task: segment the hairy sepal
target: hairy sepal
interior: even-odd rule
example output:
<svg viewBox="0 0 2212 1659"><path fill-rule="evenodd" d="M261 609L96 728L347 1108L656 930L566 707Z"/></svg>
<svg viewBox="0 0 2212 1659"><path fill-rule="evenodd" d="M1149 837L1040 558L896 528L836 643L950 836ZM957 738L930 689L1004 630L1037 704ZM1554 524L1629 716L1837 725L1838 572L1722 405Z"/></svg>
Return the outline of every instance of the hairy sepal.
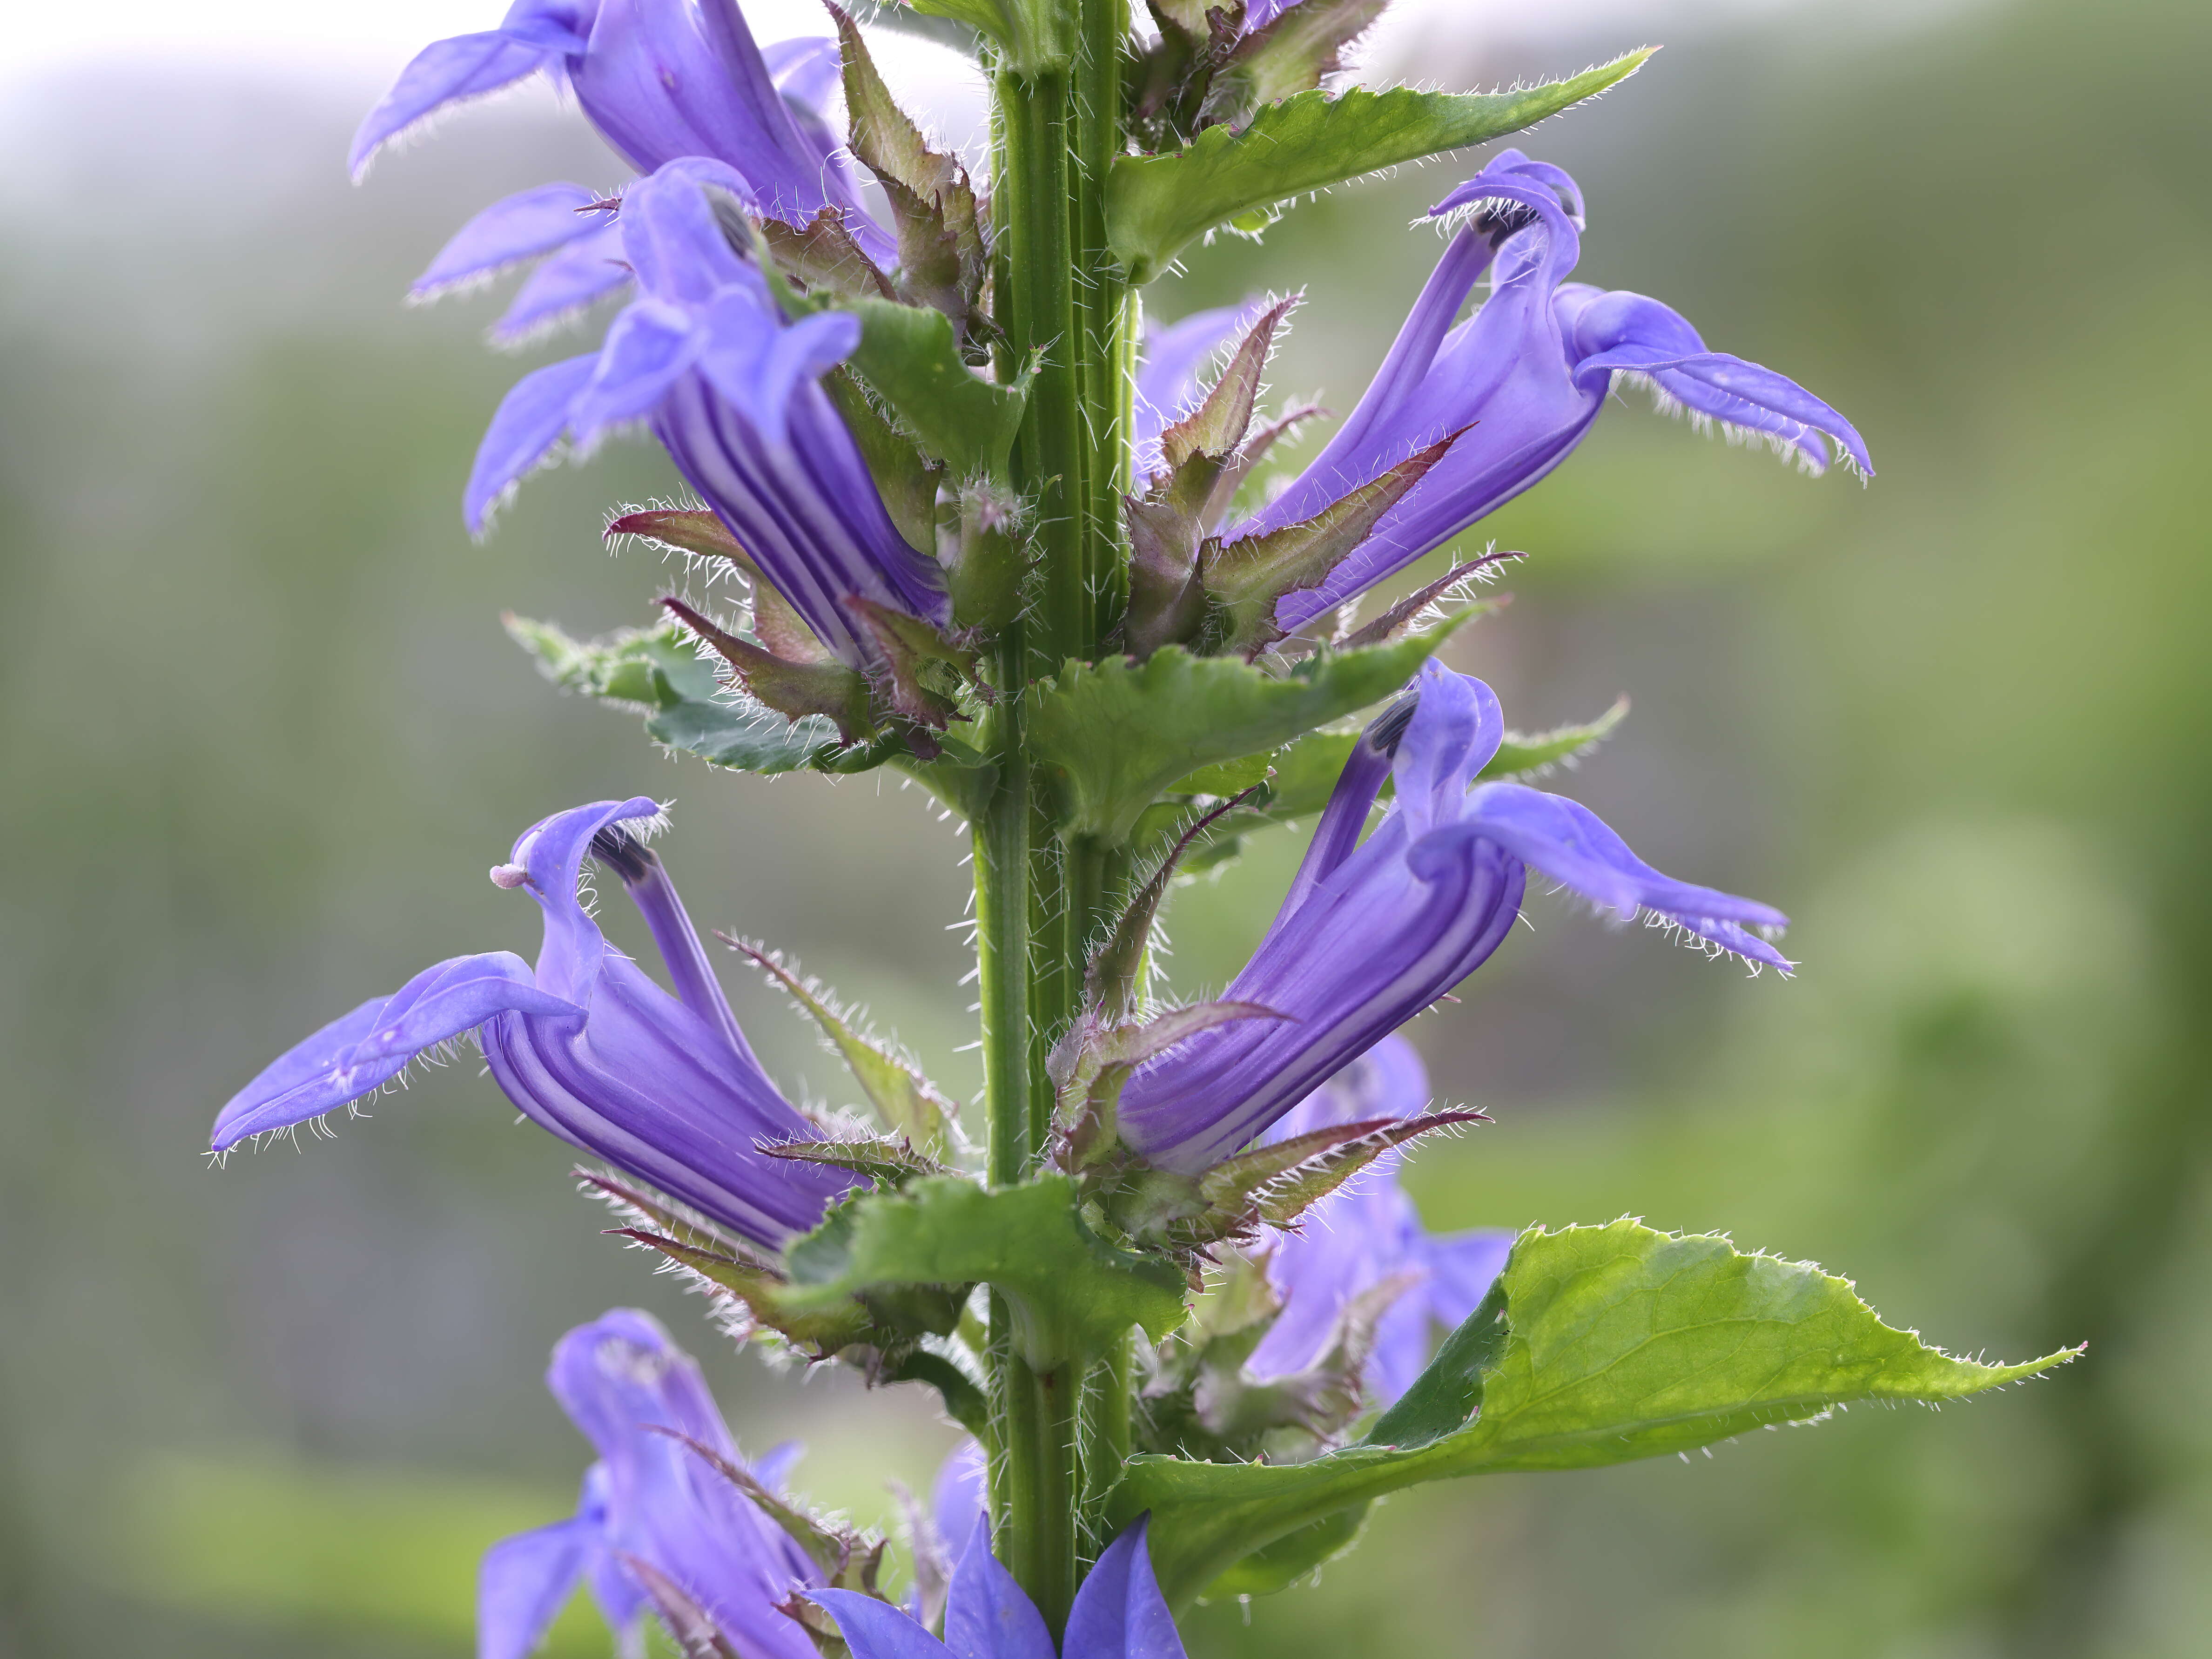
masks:
<svg viewBox="0 0 2212 1659"><path fill-rule="evenodd" d="M1258 1018L1280 1021L1287 1017L1258 1004L1216 1000L1170 1008L1142 1021L1121 1021L1092 1012L1079 1017L1054 1048L1046 1068L1055 1086L1055 1121L1059 1127L1058 1160L1066 1170L1082 1170L1114 1158L1117 1146L1116 1115L1120 1090L1130 1073L1144 1062L1204 1032L1231 1023Z"/></svg>
<svg viewBox="0 0 2212 1659"><path fill-rule="evenodd" d="M828 989L775 954L750 942L718 933L722 941L747 957L817 1024L830 1050L845 1062L878 1117L891 1133L933 1159L945 1156L957 1133L958 1104L933 1085L908 1057L860 1030ZM942 1172L921 1169L909 1173Z"/></svg>
<svg viewBox="0 0 2212 1659"><path fill-rule="evenodd" d="M678 598L664 595L659 605L728 665L735 684L759 702L795 722L817 716L831 720L843 743L860 742L874 732L869 684L864 677L836 662L793 660L726 629Z"/></svg>
<svg viewBox="0 0 2212 1659"><path fill-rule="evenodd" d="M850 16L832 4L830 9L839 35L852 150L875 173L890 204L901 251L896 296L910 304L932 306L951 319L963 349L990 327L980 305L989 264L984 219L967 173L957 157L932 149L912 119L898 106L874 65L861 33Z"/></svg>
<svg viewBox="0 0 2212 1659"><path fill-rule="evenodd" d="M1442 459L1459 434L1454 434L1426 447L1304 520L1225 544L1217 538L1206 542L1199 556L1199 580L1206 594L1207 612L1202 635L1212 648L1251 657L1285 636L1275 620L1276 605L1288 593L1317 586L1368 537L1378 520Z"/></svg>

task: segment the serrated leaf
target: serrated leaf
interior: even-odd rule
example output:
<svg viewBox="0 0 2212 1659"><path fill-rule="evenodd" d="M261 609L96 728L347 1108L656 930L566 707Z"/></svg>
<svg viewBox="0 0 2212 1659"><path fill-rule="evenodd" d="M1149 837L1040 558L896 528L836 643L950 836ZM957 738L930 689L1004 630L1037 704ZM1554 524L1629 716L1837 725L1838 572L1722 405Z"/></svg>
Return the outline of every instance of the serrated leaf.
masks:
<svg viewBox="0 0 2212 1659"><path fill-rule="evenodd" d="M688 700L713 698L720 689L714 669L672 623L649 629L623 629L600 640L577 641L556 624L507 614L501 620L507 634L535 659L544 676L563 690L648 713Z"/></svg>
<svg viewBox="0 0 2212 1659"><path fill-rule="evenodd" d="M987 1283L1000 1293L1012 1314L1014 1343L1025 1361L1040 1370L1092 1358L1134 1325L1158 1340L1179 1325L1184 1315L1185 1277L1169 1262L1115 1249L1091 1232L1079 1217L1074 1184L1065 1176L1050 1175L994 1191L957 1176L923 1180L896 1192L860 1194L838 1206L819 1228L790 1245L787 1256L794 1306L832 1305L878 1286Z"/></svg>
<svg viewBox="0 0 2212 1659"><path fill-rule="evenodd" d="M1651 53L1644 49L1573 77L1519 91L1474 94L1352 89L1335 98L1316 89L1264 107L1243 128L1210 127L1182 149L1157 156L1117 158L1106 190L1109 246L1135 283L1152 281L1190 240L1244 215L1263 220L1272 204L1427 155L1486 142L1523 129L1603 90L1635 71Z"/></svg>
<svg viewBox="0 0 2212 1659"><path fill-rule="evenodd" d="M933 1157L943 1155L960 1109L913 1065L881 1042L854 1030L848 1018L818 982L806 978L777 956L745 942L721 936L771 977L820 1026L830 1048L844 1060L881 1121L890 1131Z"/></svg>
<svg viewBox="0 0 2212 1659"><path fill-rule="evenodd" d="M1158 1456L1135 1457L1109 1501L1109 1522L1119 1526L1149 1510L1151 1558L1170 1605L1182 1605L1249 1555L1338 1512L1421 1481L1496 1472L1595 1467L1708 1445L1763 1425L1814 1420L1849 1402L1881 1400L1942 1403L2034 1376L2074 1357L2070 1348L2021 1365L1988 1365L1951 1357L1881 1322L1848 1282L1808 1265L1738 1252L1725 1237L1670 1235L1627 1221L1522 1234L1490 1300L1458 1331L1367 1443L1291 1467L1207 1464Z"/></svg>
<svg viewBox="0 0 2212 1659"><path fill-rule="evenodd" d="M1278 677L1232 657L1194 657L1179 647L1164 647L1140 664L1119 657L1092 665L1070 661L1054 679L1038 683L1025 696L1026 724L1036 757L1056 774L1064 788L1064 831L1116 845L1127 842L1140 815L1175 781L1204 767L1270 750L1313 728L1374 703L1398 690L1452 630L1450 623L1431 633L1356 653L1319 653Z"/></svg>
<svg viewBox="0 0 2212 1659"><path fill-rule="evenodd" d="M645 722L647 734L667 748L696 755L720 767L769 775L822 765L844 747L835 722L818 714L794 722L750 699L727 693L711 701L686 699L667 705Z"/></svg>

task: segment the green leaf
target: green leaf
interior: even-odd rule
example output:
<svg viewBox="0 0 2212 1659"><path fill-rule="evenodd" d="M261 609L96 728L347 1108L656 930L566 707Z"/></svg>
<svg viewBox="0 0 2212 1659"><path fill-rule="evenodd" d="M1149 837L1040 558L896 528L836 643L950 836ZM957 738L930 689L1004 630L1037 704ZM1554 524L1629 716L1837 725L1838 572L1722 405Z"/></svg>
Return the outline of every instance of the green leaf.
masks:
<svg viewBox="0 0 2212 1659"><path fill-rule="evenodd" d="M649 630L623 629L599 641L578 641L556 625L507 613L501 619L507 634L537 660L541 672L562 690L653 713L688 699L712 699L721 689L715 669L672 623Z"/></svg>
<svg viewBox="0 0 2212 1659"><path fill-rule="evenodd" d="M1525 128L1606 89L1635 71L1651 53L1645 48L1568 79L1518 91L1482 94L1424 93L1401 88L1380 94L1356 88L1334 98L1316 89L1262 108L1244 127L1212 126L1183 149L1161 156L1124 156L1114 161L1106 194L1109 246L1136 283L1152 281L1190 240L1245 215L1247 224L1262 223L1273 204L1415 159L1492 140Z"/></svg>
<svg viewBox="0 0 2212 1659"><path fill-rule="evenodd" d="M931 459L945 463L961 481L983 475L1002 477L1027 399L1025 385L1002 386L981 377L962 359L951 322L941 311L864 297L838 305L861 319L862 338L850 362L853 367L879 395Z"/></svg>
<svg viewBox="0 0 2212 1659"><path fill-rule="evenodd" d="M1209 1583L1201 1593L1208 1601L1271 1595L1290 1587L1332 1559L1349 1550L1359 1540L1370 1505L1361 1504L1337 1512L1290 1534L1243 1558Z"/></svg>
<svg viewBox="0 0 2212 1659"><path fill-rule="evenodd" d="M1325 1518L1416 1482L1496 1472L1588 1468L1703 1447L1764 1425L1816 1420L1856 1401L1949 1401L2036 1375L2074 1357L2070 1348L2021 1365L1988 1365L1951 1357L1881 1322L1847 1282L1809 1265L1739 1252L1722 1237L1666 1235L1626 1218L1608 1225L1529 1230L1517 1242L1498 1286L1364 1443L1297 1466L1206 1464L1158 1456L1136 1457L1109 1501L1109 1520L1117 1525L1150 1510L1152 1559L1170 1604L1184 1603L1249 1555Z"/></svg>
<svg viewBox="0 0 2212 1659"><path fill-rule="evenodd" d="M794 722L720 684L714 668L672 624L655 630L623 630L599 641L576 641L555 625L510 615L503 619L509 635L537 659L543 672L563 689L645 712L647 734L668 748L700 756L715 765L764 774L783 773L811 766L844 770L831 761L843 749L835 722L818 714Z"/></svg>
<svg viewBox="0 0 2212 1659"><path fill-rule="evenodd" d="M863 1194L837 1206L819 1227L791 1245L786 1259L793 1283L784 1297L791 1310L840 1305L845 1298L877 1287L987 1282L1002 1295L1013 1315L1013 1339L1024 1360L1041 1370L1094 1357L1134 1324L1158 1340L1180 1324L1184 1316L1185 1276L1170 1263L1115 1249L1091 1231L1079 1217L1074 1185L1065 1176L1051 1175L993 1191L957 1176L918 1181L897 1192Z"/></svg>
<svg viewBox="0 0 2212 1659"><path fill-rule="evenodd" d="M1168 787L1202 768L1276 748L1312 728L1374 703L1398 690L1453 630L1449 623L1427 634L1361 651L1317 653L1277 677L1233 657L1194 657L1179 647L1164 647L1140 664L1116 657L1092 665L1070 660L1057 677L1030 688L1024 712L1035 755L1059 775L1065 787L1065 833L1118 844L1127 841L1139 817Z"/></svg>
<svg viewBox="0 0 2212 1659"><path fill-rule="evenodd" d="M1580 724L1565 726L1534 735L1507 732L1497 753L1479 775L1484 781L1539 773L1585 754L1610 735L1629 712L1630 700L1623 696L1596 720Z"/></svg>
<svg viewBox="0 0 2212 1659"><path fill-rule="evenodd" d="M786 773L824 763L842 747L835 722L818 714L794 722L755 702L726 691L712 701L685 699L669 704L646 721L647 732L667 748L696 755L715 765L764 775Z"/></svg>

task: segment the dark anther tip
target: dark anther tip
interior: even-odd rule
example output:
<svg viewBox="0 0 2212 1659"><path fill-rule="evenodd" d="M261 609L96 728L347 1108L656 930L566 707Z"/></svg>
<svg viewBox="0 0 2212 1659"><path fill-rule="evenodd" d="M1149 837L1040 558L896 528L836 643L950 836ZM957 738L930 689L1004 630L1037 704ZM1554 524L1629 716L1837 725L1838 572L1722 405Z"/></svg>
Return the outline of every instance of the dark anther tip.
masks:
<svg viewBox="0 0 2212 1659"><path fill-rule="evenodd" d="M650 851L617 826L609 826L595 833L589 849L592 857L613 871L626 884L637 882L649 874L657 861Z"/></svg>
<svg viewBox="0 0 2212 1659"><path fill-rule="evenodd" d="M1370 724L1365 735L1367 743L1382 754L1392 757L1409 727L1419 702L1419 690L1409 690L1404 694Z"/></svg>

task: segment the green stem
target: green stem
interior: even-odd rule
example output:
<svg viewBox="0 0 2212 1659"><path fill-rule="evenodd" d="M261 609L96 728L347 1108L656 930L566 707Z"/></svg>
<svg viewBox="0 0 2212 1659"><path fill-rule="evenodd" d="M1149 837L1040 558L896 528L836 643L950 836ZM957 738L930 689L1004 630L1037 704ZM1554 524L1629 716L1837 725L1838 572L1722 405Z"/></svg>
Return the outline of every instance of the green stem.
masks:
<svg viewBox="0 0 2212 1659"><path fill-rule="evenodd" d="M994 72L994 315L1005 338L999 372L1033 375L1012 460L1013 482L1030 507L1032 600L996 654L995 791L975 831L991 1181L1020 1181L1049 1155L1054 1093L1044 1066L1052 1043L1079 1012L1086 951L1126 878L1125 860L1099 847L1061 842L1051 781L1030 767L1019 730L1021 688L1071 659L1096 660L1117 624L1127 587L1121 509L1133 385L1134 299L1104 244L1104 183L1121 147L1121 57L1128 26L1128 0L1065 0L1073 55L1022 73L1004 64ZM1128 1348L1087 1368L1035 1371L1010 1349L1004 1308L994 1303L989 1363L996 1427L990 1488L1000 1556L1057 1632L1096 1544L1095 1517L1127 1453Z"/></svg>

